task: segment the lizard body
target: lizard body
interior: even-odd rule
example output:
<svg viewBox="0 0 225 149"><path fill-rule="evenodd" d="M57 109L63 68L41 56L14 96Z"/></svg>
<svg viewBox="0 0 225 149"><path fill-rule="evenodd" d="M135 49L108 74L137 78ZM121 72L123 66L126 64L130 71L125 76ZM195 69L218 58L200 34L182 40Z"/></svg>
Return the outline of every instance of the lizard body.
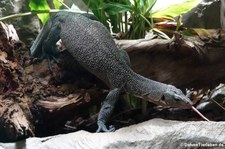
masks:
<svg viewBox="0 0 225 149"><path fill-rule="evenodd" d="M41 33L45 36L38 36L35 41L42 41L38 43L35 42L31 48L31 55L37 55L41 44L43 49L43 53L48 57L54 56L56 52L55 44L60 38L68 51L79 64L87 70L99 78L108 85L111 91L106 98L106 100L99 113L98 120L98 131L114 131L112 127L108 129L105 124L110 116L117 100L122 91L125 91L133 95L154 103L158 105L175 107L179 108L188 109L192 107L192 103L182 92L182 91L173 86L148 79L134 72L129 65L129 58L122 56L118 48L106 27L98 21L90 19L82 15L62 12L55 15L55 16L48 20L46 33ZM39 39L44 37L46 39Z"/></svg>

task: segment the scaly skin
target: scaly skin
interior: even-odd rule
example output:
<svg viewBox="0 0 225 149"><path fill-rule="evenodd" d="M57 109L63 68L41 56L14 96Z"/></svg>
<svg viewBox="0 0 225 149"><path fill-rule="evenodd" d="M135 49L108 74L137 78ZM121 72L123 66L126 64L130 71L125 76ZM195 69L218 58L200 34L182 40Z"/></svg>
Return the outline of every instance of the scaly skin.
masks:
<svg viewBox="0 0 225 149"><path fill-rule="evenodd" d="M49 34L43 45L44 53L48 53L47 55L54 56L54 48L50 47L54 45L56 40L60 38L69 52L80 65L106 83L111 90L106 99L106 100L101 109L98 118L98 128L97 132L104 131L114 131L114 128L107 129L106 124L107 120L110 116L117 100L122 91L125 91L136 96L158 105L174 107L185 109L191 108L192 104L190 100L182 93L182 91L173 86L151 80L137 74L129 67L129 63L127 58L121 55L121 53L118 48L107 29L99 22L80 15L62 12L64 13L59 13L54 17L50 19L52 26L48 34ZM31 53L35 53L37 46L31 47Z"/></svg>

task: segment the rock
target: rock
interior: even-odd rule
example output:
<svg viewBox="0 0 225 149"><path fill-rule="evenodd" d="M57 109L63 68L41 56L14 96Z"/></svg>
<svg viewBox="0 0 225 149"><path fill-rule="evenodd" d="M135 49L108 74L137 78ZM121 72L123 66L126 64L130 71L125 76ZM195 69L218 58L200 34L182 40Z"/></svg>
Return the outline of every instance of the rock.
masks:
<svg viewBox="0 0 225 149"><path fill-rule="evenodd" d="M225 111L223 107L225 107L225 101L224 103L225 93L225 85L223 84L221 84L216 87L216 88L212 90L210 94L205 100L201 100L200 104L196 107L199 111L208 115L206 116L209 117L213 117L214 120L225 120ZM209 115L206 113L210 113L210 115Z"/></svg>
<svg viewBox="0 0 225 149"><path fill-rule="evenodd" d="M197 28L214 29L221 28L221 21L223 13L220 11L221 1L222 0L203 0L199 5L188 12L184 14L183 13L182 21L185 27Z"/></svg>
<svg viewBox="0 0 225 149"><path fill-rule="evenodd" d="M106 149L124 148L122 149L131 148L137 149L162 148L172 149L177 148L198 148L202 147L213 148L225 148L225 122L207 122L203 121L193 122L195 121L188 122L174 121L158 119L154 119L139 124L120 129L115 132L111 133L91 133L84 131L80 131L68 134L47 137L45 138L29 138L25 140L15 143L0 143L0 147L7 149L22 148L30 149L53 148L77 148L104 149L108 148Z"/></svg>
<svg viewBox="0 0 225 149"><path fill-rule="evenodd" d="M23 17L18 17L16 18L3 21L5 23L9 24L13 24L19 36L21 41L23 41L27 45L29 46L35 38L39 30L40 26L38 18L35 16L25 16ZM0 3L1 8L0 9L0 17L4 17L9 15L12 14L16 14L24 12L29 12L30 10L29 5L29 1L23 0L2 0Z"/></svg>

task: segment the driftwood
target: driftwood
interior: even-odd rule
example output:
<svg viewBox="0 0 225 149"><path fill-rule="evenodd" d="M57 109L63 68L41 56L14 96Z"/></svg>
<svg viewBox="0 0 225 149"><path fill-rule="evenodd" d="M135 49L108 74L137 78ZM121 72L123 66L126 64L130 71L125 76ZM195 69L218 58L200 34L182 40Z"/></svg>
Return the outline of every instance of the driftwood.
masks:
<svg viewBox="0 0 225 149"><path fill-rule="evenodd" d="M39 62L30 56L28 50L23 43L9 35L7 27L0 27L0 70L1 72L0 81L0 141L13 141L31 136L42 136L64 132L66 128L74 131L85 128L84 126L92 126L94 131L96 128L96 115L99 110L101 102L107 94L107 87L98 79L80 67L66 51L63 51L58 59L60 64L52 64L53 74L49 73L47 60ZM178 34L171 40L154 39L150 40L146 39L136 40L124 40L116 41L118 45L125 49L130 56L132 67L135 71L149 78L163 82L173 84L181 88L192 87L207 87L224 81L225 72L224 65L225 60L224 39L222 32L218 32L219 38L215 38L211 37L202 39L197 37L189 37L185 39ZM72 120L75 125L71 126Z"/></svg>
<svg viewBox="0 0 225 149"><path fill-rule="evenodd" d="M24 82L25 76L21 66L20 62L23 58L21 57L15 53L14 49L18 48L17 50L21 50L19 48L24 48L24 45L18 41L18 37L15 31L11 26L7 26L2 23L0 25L0 70L1 74L0 81L1 79L0 86L0 138L5 141L9 139L14 140L20 139L26 136L34 136L34 131L33 133L34 128L32 122L32 116L29 105L31 103L28 96L23 92L26 90L28 83ZM23 54L23 57L27 56ZM22 49L20 52L22 53Z"/></svg>

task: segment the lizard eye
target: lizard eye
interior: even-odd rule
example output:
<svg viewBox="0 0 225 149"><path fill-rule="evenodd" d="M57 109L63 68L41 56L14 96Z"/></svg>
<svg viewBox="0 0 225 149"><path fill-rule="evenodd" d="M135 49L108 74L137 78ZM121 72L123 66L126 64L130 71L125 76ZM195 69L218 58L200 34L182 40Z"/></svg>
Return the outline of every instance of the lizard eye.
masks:
<svg viewBox="0 0 225 149"><path fill-rule="evenodd" d="M174 97L175 102L176 101L180 101L180 97L176 95Z"/></svg>

